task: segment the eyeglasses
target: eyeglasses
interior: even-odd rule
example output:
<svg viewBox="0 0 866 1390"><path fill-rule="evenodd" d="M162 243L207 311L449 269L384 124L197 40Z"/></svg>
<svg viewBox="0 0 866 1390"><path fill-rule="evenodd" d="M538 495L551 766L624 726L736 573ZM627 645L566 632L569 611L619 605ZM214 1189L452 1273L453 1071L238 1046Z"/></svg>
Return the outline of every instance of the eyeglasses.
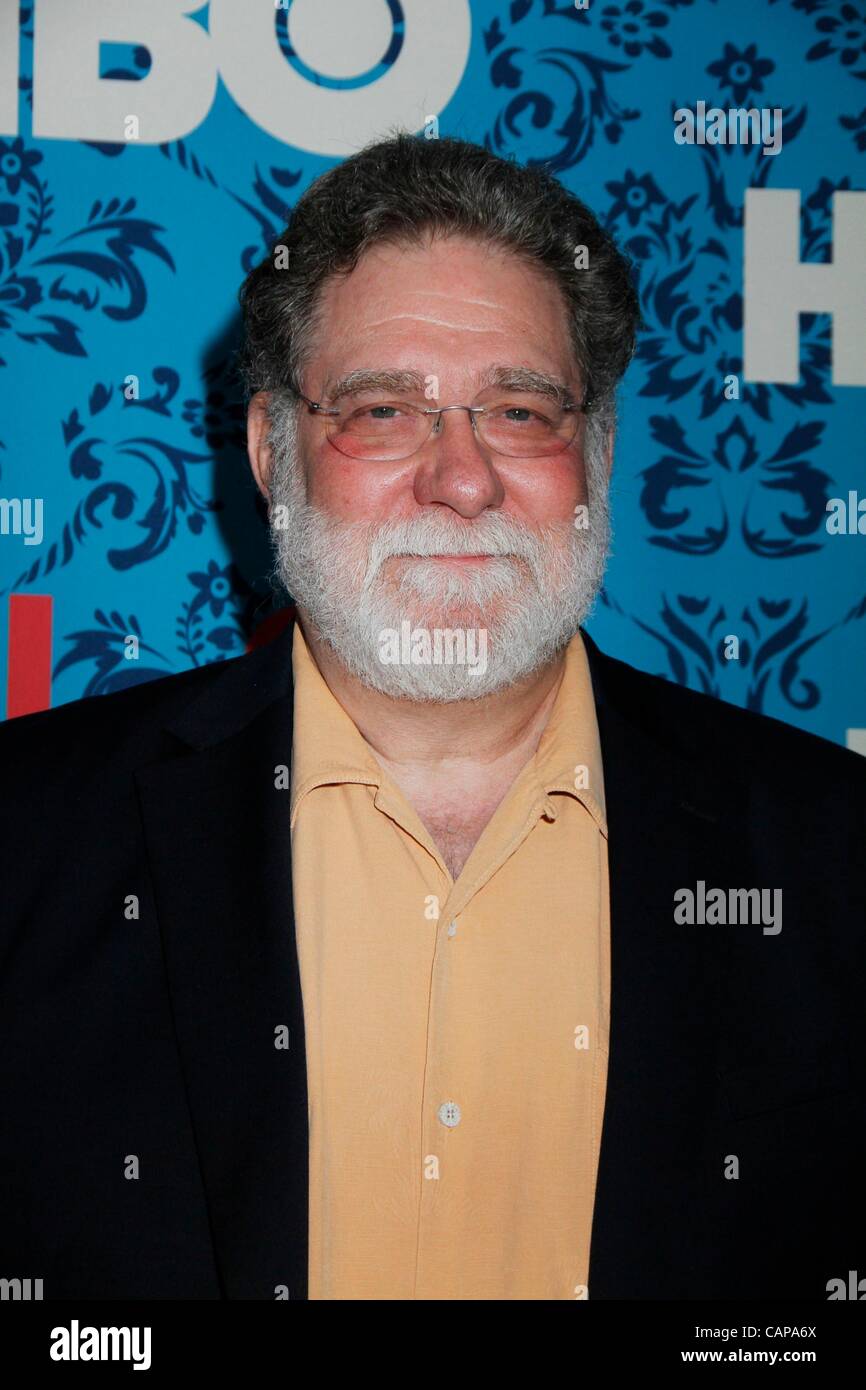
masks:
<svg viewBox="0 0 866 1390"><path fill-rule="evenodd" d="M474 431L482 443L496 453L510 457L525 458L552 456L566 449L577 433L579 414L588 410L591 400L588 396L582 403L561 402L540 393L489 388L474 405L456 405L429 408L374 392L353 398L342 407L330 408L310 399L292 386L289 391L307 404L310 413L323 417L329 443L347 457L372 461L397 461L410 457L441 429L441 416L448 410L468 410Z"/></svg>

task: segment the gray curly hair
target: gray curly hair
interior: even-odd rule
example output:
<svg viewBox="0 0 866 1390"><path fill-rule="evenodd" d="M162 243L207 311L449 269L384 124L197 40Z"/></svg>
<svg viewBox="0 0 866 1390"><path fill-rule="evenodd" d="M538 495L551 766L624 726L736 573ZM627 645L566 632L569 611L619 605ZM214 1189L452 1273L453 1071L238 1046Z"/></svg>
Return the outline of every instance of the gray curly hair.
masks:
<svg viewBox="0 0 866 1390"><path fill-rule="evenodd" d="M640 312L631 263L587 206L546 171L502 159L481 146L455 138L429 140L401 132L366 147L317 178L298 201L290 221L265 258L249 272L239 292L244 331L237 363L248 399L258 391L271 391L279 401L295 386L313 345L320 289L333 276L350 273L366 250L379 243L419 243L425 235L464 235L498 245L551 274L559 287L568 313L572 346L583 381L590 432L600 440L615 421L615 390L634 353ZM584 268L576 268L577 251L585 246ZM288 253L277 266L276 248L283 245Z"/></svg>

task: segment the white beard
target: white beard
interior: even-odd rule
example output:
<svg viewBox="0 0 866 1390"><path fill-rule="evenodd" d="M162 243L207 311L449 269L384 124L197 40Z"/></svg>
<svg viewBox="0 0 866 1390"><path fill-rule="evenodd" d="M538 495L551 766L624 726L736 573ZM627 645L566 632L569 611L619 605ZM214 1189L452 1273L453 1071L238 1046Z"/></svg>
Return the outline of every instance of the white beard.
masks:
<svg viewBox="0 0 866 1390"><path fill-rule="evenodd" d="M275 553L275 578L283 585L345 668L365 684L393 698L425 702L448 702L484 698L521 681L553 660L589 615L601 585L610 543L606 471L588 467L589 526L581 530L568 521L532 530L501 511L487 511L468 523L433 509L409 521L337 522L307 502L301 473L294 461L294 431L285 430L275 451L269 524ZM472 651L484 646L485 660L452 665L440 655L440 664L419 664L417 657L397 660L383 660L383 633L404 631L407 622L413 631L462 630ZM488 554L497 557L472 569L421 558L403 561L388 558L407 553L417 557L438 554Z"/></svg>

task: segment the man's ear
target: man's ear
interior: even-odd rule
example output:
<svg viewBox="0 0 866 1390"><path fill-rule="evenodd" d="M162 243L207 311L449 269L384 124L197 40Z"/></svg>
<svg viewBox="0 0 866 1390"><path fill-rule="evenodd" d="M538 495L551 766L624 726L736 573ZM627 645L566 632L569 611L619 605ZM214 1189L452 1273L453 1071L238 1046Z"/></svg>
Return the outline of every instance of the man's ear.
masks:
<svg viewBox="0 0 866 1390"><path fill-rule="evenodd" d="M247 416L247 449L249 461L257 487L266 501L271 502L269 489L272 467L272 454L268 441L268 435L270 428L270 419L268 411L269 392L259 391L250 399Z"/></svg>

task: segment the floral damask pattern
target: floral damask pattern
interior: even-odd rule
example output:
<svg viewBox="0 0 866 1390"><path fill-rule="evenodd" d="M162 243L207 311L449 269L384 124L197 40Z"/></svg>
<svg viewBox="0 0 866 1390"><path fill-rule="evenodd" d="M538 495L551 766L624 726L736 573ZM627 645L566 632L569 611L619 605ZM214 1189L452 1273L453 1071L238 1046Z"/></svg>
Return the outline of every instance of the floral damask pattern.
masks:
<svg viewBox="0 0 866 1390"><path fill-rule="evenodd" d="M623 394L637 444L633 457L619 452L618 518L641 542L609 575L598 617L628 660L631 640L659 653L664 676L837 737L821 720L831 633L858 635L866 612L862 560L827 534L826 504L852 486L849 462L863 435L837 420L853 389L833 386L831 318L814 312L800 318L800 377L797 383L750 382L743 378L743 207L747 187L800 189L802 258L826 266L833 261L833 194L864 189L860 155L866 148L866 9L846 0L623 0L472 0L473 51L453 107L439 113L440 133L472 137L500 155L547 167L591 205L631 259L644 325ZM269 138L235 108L181 138L148 150L95 142L39 142L28 131L0 138L0 384L14 381L32 413L52 416L31 476L53 477L65 504L49 508L44 546L3 550L2 592L75 593L79 615L58 633L57 699L99 693L239 653L272 610L265 510L246 478L244 412L232 366L236 321L216 350L195 355L203 330L194 318L151 342L152 298L179 280L201 230L231 236L235 273L211 287L229 312L240 278L276 239L293 201L328 162ZM674 111L699 99L709 107L776 107L783 113L784 149L776 158L748 145L678 147L672 137ZM105 75L134 84L151 70L148 49L131 44ZM21 7L22 109L32 106L32 6ZM23 490L22 443L0 440L4 488ZM408 19L398 0L388 0L394 27L380 70L401 61ZM277 7L273 38L285 62L303 75L308 70ZM617 588L637 574L640 605L623 602ZM188 202L164 196L169 176L186 182ZM130 345L121 370L114 355L119 331ZM139 597L119 587L124 576L140 577ZM63 363L85 363L87 379L64 372ZM125 656L130 633L139 637L139 660ZM164 597L149 597L156 576Z"/></svg>
<svg viewBox="0 0 866 1390"><path fill-rule="evenodd" d="M173 272L175 265L162 237L165 227L135 214L136 199L94 201L84 225L57 232L55 203L46 180L39 175L44 155L19 137L0 141L0 343L6 351L9 337L31 344L43 344L55 352L77 356L88 355L83 336L90 322L100 314L114 321L131 321L143 315L147 299L144 267L152 256Z"/></svg>

